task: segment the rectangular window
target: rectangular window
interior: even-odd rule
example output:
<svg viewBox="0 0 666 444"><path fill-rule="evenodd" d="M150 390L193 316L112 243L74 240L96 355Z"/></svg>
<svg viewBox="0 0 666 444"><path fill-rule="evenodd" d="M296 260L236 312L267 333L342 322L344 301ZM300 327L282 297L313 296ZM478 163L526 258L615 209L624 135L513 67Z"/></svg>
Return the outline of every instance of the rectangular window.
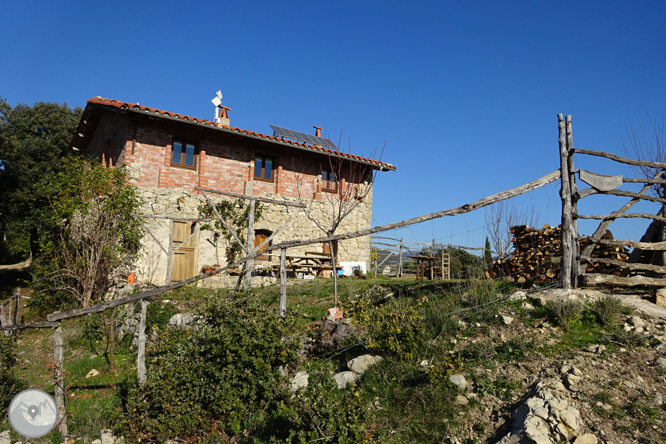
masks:
<svg viewBox="0 0 666 444"><path fill-rule="evenodd" d="M274 158L269 157L264 155L258 155L255 157L254 172L254 177L257 179L269 181L274 181L274 175L275 162Z"/></svg>
<svg viewBox="0 0 666 444"><path fill-rule="evenodd" d="M322 191L333 192L337 192L337 183L335 173L327 170L322 170Z"/></svg>
<svg viewBox="0 0 666 444"><path fill-rule="evenodd" d="M196 145L194 144L174 140L172 146L172 154L171 165L176 166L193 169L196 169Z"/></svg>

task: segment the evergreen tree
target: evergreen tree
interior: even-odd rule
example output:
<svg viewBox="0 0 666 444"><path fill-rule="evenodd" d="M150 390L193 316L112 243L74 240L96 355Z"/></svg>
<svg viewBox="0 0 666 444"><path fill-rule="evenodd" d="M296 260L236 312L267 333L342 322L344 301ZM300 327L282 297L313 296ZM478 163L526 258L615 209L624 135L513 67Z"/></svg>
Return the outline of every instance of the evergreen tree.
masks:
<svg viewBox="0 0 666 444"><path fill-rule="evenodd" d="M492 267L492 263L493 261L491 247L490 242L488 237L486 237L485 242L485 248L484 252L485 260L488 270Z"/></svg>
<svg viewBox="0 0 666 444"><path fill-rule="evenodd" d="M30 252L36 253L39 240L39 232L45 218L51 214L44 196L40 194L39 189L45 177L57 172L61 169L63 159L73 154L68 147L82 112L81 108L72 109L64 104L38 102L31 107L23 104L18 104L13 108L7 104L5 99L0 98L0 188L2 192L2 204L0 210L0 259L13 260L25 258Z"/></svg>

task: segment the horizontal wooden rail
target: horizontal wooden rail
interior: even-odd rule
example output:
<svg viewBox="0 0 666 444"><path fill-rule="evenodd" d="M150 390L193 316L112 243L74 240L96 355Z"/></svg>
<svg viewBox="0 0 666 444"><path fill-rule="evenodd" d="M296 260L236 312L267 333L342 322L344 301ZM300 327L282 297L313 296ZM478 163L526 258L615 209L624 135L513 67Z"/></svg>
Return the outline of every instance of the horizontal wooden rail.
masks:
<svg viewBox="0 0 666 444"><path fill-rule="evenodd" d="M584 154L605 158L626 164L638 166L645 166L654 168L659 169L666 169L666 163L633 160L633 159L626 158L605 152L574 148L572 151L573 153Z"/></svg>
<svg viewBox="0 0 666 444"><path fill-rule="evenodd" d="M581 199L592 195L599 194L612 195L624 197L628 197L655 202L666 203L666 199L648 195L632 192L620 190L601 191L593 188L588 188L583 190L578 193L578 198Z"/></svg>
<svg viewBox="0 0 666 444"><path fill-rule="evenodd" d="M603 263L616 266L620 268L627 269L634 271L650 271L658 273L666 273L666 266L660 266L649 264L637 263L633 263L604 258L598 258L586 256L579 256L579 260L580 259L587 262L596 262Z"/></svg>
<svg viewBox="0 0 666 444"><path fill-rule="evenodd" d="M593 242L600 244L610 245L617 246L624 246L630 248L638 248L642 250L666 251L666 242L639 242L628 240L619 240L601 239L595 242L591 237L584 236L579 239L588 239Z"/></svg>
<svg viewBox="0 0 666 444"><path fill-rule="evenodd" d="M666 222L666 217L659 216L645 213L631 213L627 214L622 214L592 215L577 215L576 217L579 219L587 219L608 220L612 220L622 218L640 218L656 220L663 222Z"/></svg>
<svg viewBox="0 0 666 444"><path fill-rule="evenodd" d="M0 327L0 331L13 331L34 328L55 328L60 324L56 322L34 322L36 323L20 324L15 324L7 325Z"/></svg>
<svg viewBox="0 0 666 444"><path fill-rule="evenodd" d="M621 182L628 183L636 183L657 184L666 184L666 180L661 179L657 179L635 178L627 178L623 177Z"/></svg>
<svg viewBox="0 0 666 444"><path fill-rule="evenodd" d="M666 279L662 278L652 278L643 276L621 277L612 275L598 274L584 274L582 276L583 286L590 286L602 284L612 284L612 285L628 287L635 286L649 286L666 287Z"/></svg>

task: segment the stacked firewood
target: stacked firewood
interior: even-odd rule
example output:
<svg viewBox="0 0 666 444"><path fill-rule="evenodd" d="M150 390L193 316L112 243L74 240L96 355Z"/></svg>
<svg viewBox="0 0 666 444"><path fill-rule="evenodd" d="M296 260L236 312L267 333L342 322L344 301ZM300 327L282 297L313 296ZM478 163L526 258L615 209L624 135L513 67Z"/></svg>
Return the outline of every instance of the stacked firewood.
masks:
<svg viewBox="0 0 666 444"><path fill-rule="evenodd" d="M561 256L561 228L546 224L542 229L532 228L526 225L511 227L513 250L505 259L496 259L488 275L491 279L504 278L521 283L530 279L539 284L546 284L559 280ZM628 252L624 247L596 244L590 257L626 262L629 256ZM593 261L583 265L587 273L620 274L621 267L603 262ZM608 230L603 238L612 240L612 234ZM580 243L581 248L588 244L588 239L584 238Z"/></svg>

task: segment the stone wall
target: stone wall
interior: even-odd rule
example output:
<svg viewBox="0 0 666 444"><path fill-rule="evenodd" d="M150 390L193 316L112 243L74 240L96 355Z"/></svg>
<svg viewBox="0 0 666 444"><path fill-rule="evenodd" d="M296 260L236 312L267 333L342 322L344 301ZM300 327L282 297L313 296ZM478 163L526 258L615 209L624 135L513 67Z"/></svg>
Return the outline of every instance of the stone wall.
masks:
<svg viewBox="0 0 666 444"><path fill-rule="evenodd" d="M135 271L139 282L161 285L166 283L167 263L167 256L158 244L155 237L165 249L169 250L169 232L171 221L167 219L142 218L144 225L149 229L153 236L147 233L143 240L144 249ZM206 202L203 196L190 193L183 189L159 188L155 187L147 188L138 188L139 196L145 203L141 213L145 215L195 219L199 217L198 207ZM320 238L326 234L310 219L315 218L324 222L329 221L334 207L334 201L326 199L311 199L303 202L308 204L308 209L302 209L275 237L271 243L278 243L287 240ZM228 245L226 239L220 236L216 243L213 229L199 231L195 239L198 252L196 270L200 272L205 265L226 265L225 251ZM340 241L338 245L338 262L351 261L369 263L370 246L371 240L369 235L362 237ZM352 213L343 220L335 233L339 234L371 227L371 212L372 190L365 200L359 203ZM263 204L263 213L261 219L255 223L255 230L267 230L274 232L298 209L281 205ZM307 252L323 252L323 247L320 243L286 250L288 255L303 255ZM279 251L273 251L268 261L255 261L255 268L262 268L279 264ZM231 281L220 278L214 278L202 285L210 286L217 282L222 286L226 285ZM268 193L266 197L294 202L300 202L297 198L290 198ZM213 201L217 201L224 197L209 195Z"/></svg>

